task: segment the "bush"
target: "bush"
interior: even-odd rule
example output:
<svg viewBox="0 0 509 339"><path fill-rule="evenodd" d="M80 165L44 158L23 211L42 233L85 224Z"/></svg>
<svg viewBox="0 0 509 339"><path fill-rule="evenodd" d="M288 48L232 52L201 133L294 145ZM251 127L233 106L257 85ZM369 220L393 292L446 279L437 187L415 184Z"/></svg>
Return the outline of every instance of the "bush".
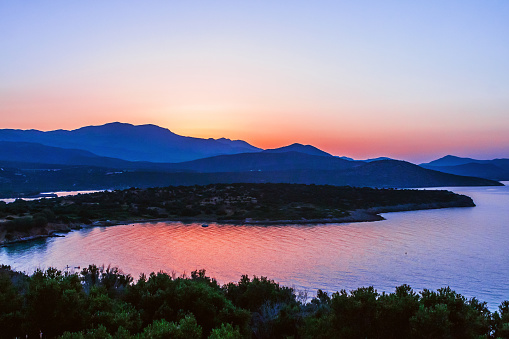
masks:
<svg viewBox="0 0 509 339"><path fill-rule="evenodd" d="M509 338L509 301L504 301L493 315L488 311L485 304L474 298L469 300L446 287L435 291L425 290L418 294L406 285L399 286L394 293L379 293L372 287L363 287L348 293L344 290L331 295L320 291L310 303L302 304L290 289L280 286L270 279L243 276L239 283L231 283L221 287L202 270L193 272L189 278L171 276L164 273L152 273L148 279L142 275L136 283L115 268L107 268L91 265L79 274L67 274L52 268L45 271L38 270L30 277L12 271L9 266L0 265L0 337L38 337L41 330L44 337L73 339L104 338L120 339L137 338L209 338L213 339L264 338L501 338Z"/></svg>
<svg viewBox="0 0 509 339"><path fill-rule="evenodd" d="M241 279L237 284L233 283L226 284L223 288L228 299L232 300L233 304L239 307L247 309L251 311L258 311L265 303L289 303L296 300L292 288L282 286L266 277L257 278L255 275L251 281L247 275L243 275Z"/></svg>
<svg viewBox="0 0 509 339"><path fill-rule="evenodd" d="M48 224L48 219L42 214L35 214L33 218L34 227L37 228L42 228L47 226Z"/></svg>
<svg viewBox="0 0 509 339"><path fill-rule="evenodd" d="M21 218L16 218L5 223L4 222L4 227L7 231L20 232L26 232L35 227L35 223L33 218L31 217L19 217Z"/></svg>
<svg viewBox="0 0 509 339"><path fill-rule="evenodd" d="M171 323L163 319L159 320L155 320L152 324L146 327L140 336L140 339L163 339L167 338L184 339L200 339L202 335L202 329L197 323L193 315L192 314L184 317L178 323L172 322Z"/></svg>
<svg viewBox="0 0 509 339"><path fill-rule="evenodd" d="M234 328L231 324L221 324L221 327L212 330L211 335L207 338L212 339L242 339L243 337L240 332L238 328Z"/></svg>

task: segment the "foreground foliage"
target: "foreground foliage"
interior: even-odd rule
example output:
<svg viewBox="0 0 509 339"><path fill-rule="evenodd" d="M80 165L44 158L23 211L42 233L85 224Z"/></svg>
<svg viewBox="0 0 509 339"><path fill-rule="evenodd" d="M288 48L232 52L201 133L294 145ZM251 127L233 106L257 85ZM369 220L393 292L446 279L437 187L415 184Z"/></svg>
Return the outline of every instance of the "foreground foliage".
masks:
<svg viewBox="0 0 509 339"><path fill-rule="evenodd" d="M484 303L474 298L469 300L446 287L435 291L425 290L417 294L407 285L398 286L394 293L379 293L372 287L360 288L349 293L343 290L330 295L320 290L310 302L296 295L291 288L281 286L270 279L243 276L239 282L222 286L206 275L204 270L195 271L188 277L180 277L160 272L141 277L135 283L130 275L122 274L117 268L90 266L77 273L62 272L51 268L46 271L37 271L29 276L11 270L9 266L0 267L0 338L26 337L39 338L41 332L45 338L209 338L217 339L258 338L509 338L509 301L502 302L498 312L491 313Z"/></svg>

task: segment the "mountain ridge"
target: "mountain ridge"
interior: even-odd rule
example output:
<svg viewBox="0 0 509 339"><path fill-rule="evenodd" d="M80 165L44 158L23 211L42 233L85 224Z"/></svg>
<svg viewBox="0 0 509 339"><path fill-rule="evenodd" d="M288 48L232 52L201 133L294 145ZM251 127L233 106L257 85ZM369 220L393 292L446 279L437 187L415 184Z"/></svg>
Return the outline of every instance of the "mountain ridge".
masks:
<svg viewBox="0 0 509 339"><path fill-rule="evenodd" d="M249 152L258 152L262 150L245 142L235 141L224 138L219 141L214 139L203 139L178 135L165 128L150 124L142 125L135 125L117 122L96 126L87 126L72 130L59 130L49 131L4 129L0 130L0 141L27 142L32 142L55 147L77 149L82 149L101 156L133 161L168 162L182 162L222 154L231 154Z"/></svg>
<svg viewBox="0 0 509 339"><path fill-rule="evenodd" d="M441 171L446 173L479 177L498 181L503 180L509 180L509 159L500 158L488 160L481 160L470 158L459 157L451 155L448 155L427 163L420 164L421 167Z"/></svg>
<svg viewBox="0 0 509 339"><path fill-rule="evenodd" d="M30 157L13 159L32 161L27 163L19 162L9 162L4 159L0 160L0 194L4 196L12 196L22 192L42 192L68 190L119 189L134 187L144 187L190 185L204 185L214 183L284 183L321 184L341 186L412 188L419 187L456 186L492 186L501 184L495 181L449 174L423 168L407 162L395 160L383 160L370 162L345 160L335 157L326 157L296 152L270 153L260 152L218 156L181 163L166 164L158 163L136 162L87 155L88 164L84 164L82 158L67 165L36 164ZM43 146L54 152L53 148Z"/></svg>
<svg viewBox="0 0 509 339"><path fill-rule="evenodd" d="M272 149L267 149L261 152L268 153L275 153L296 152L303 153L311 155L315 155L331 157L333 156L331 154L317 148L317 147L310 145L305 145L298 143L293 143L293 144L286 146L281 147Z"/></svg>
<svg viewBox="0 0 509 339"><path fill-rule="evenodd" d="M86 126L72 131L60 130L46 132L35 130L0 130L0 190L33 190L45 187L52 190L73 189L122 188L136 186L192 185L213 183L258 182L318 184L380 187L417 187L501 185L496 181L479 178L469 172L474 167L491 175L507 164L509 170L509 159L499 159L486 163L464 164L461 173L448 173L444 166L420 166L404 161L382 158L363 160L334 156L313 146L296 143L274 149L262 150L240 140L182 137L164 128L150 124L138 126L117 122L98 126ZM174 152L184 152L189 157L201 157L192 160L160 162L146 161L151 153L157 156ZM92 151L96 149L104 153L127 152L132 158L145 160L128 160L117 157L109 157ZM445 160L456 161L459 157L449 156ZM52 146L47 143L63 144L67 147ZM24 139L24 141L5 141L4 139ZM27 140L40 140L47 144ZM465 158L467 162L475 159Z"/></svg>

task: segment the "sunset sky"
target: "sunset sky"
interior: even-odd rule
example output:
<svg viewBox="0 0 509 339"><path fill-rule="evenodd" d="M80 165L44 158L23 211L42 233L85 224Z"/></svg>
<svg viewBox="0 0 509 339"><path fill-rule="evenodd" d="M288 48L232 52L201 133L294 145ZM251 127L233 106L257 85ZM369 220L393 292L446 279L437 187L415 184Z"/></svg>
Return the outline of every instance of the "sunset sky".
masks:
<svg viewBox="0 0 509 339"><path fill-rule="evenodd" d="M241 139L261 148L274 148L296 142L313 145L333 154L359 159L384 156L416 162L429 161L447 154L480 158L509 157L509 0L365 1L0 1L0 128L39 129L43 130L70 129L116 121L138 124L155 124L185 136Z"/></svg>

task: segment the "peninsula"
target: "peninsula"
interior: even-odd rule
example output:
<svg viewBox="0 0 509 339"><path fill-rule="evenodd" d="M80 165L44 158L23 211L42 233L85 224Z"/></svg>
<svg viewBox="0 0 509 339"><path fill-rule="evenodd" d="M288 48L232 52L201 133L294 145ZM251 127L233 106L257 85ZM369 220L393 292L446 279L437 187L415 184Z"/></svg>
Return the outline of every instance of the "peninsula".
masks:
<svg viewBox="0 0 509 339"><path fill-rule="evenodd" d="M134 188L31 201L17 200L11 204L0 203L0 244L8 243L49 236L56 232L62 232L88 225L109 225L149 221L177 220L187 222L209 222L251 224L328 223L374 221L383 219L378 213L400 211L456 207L474 207L474 203L470 197L443 190L389 189L363 188L344 186L290 184L214 184L203 186L172 186L161 188Z"/></svg>

